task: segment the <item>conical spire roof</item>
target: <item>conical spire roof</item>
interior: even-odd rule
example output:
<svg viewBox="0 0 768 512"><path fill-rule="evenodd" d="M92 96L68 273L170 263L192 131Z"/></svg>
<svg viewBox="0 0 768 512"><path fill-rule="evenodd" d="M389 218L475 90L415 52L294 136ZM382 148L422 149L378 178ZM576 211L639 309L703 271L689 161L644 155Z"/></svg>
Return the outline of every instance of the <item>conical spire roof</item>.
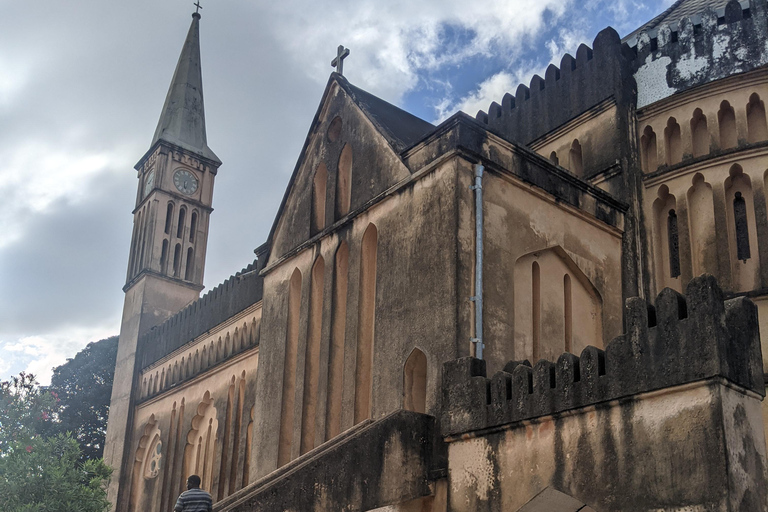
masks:
<svg viewBox="0 0 768 512"><path fill-rule="evenodd" d="M152 145L161 140L165 141L198 154L211 160L221 163L219 159L207 145L199 38L199 14L195 13L178 62L153 139Z"/></svg>

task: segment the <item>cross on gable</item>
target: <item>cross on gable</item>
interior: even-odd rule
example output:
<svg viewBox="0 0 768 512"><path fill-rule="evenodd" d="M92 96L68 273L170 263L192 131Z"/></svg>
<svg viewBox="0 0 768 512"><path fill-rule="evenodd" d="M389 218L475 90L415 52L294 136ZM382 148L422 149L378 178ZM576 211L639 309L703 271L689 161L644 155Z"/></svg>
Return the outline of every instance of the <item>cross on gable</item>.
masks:
<svg viewBox="0 0 768 512"><path fill-rule="evenodd" d="M350 54L350 50L342 45L339 45L337 51L337 56L331 61L331 66L336 68L336 72L343 76L343 60Z"/></svg>

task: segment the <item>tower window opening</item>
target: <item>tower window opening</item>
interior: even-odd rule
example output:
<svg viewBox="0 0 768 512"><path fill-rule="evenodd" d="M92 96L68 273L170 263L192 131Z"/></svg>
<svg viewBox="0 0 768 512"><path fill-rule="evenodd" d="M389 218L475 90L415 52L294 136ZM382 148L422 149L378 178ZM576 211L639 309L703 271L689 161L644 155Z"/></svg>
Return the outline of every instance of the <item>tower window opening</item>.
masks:
<svg viewBox="0 0 768 512"><path fill-rule="evenodd" d="M177 238L183 238L186 212L186 208L181 207L179 213L178 223L177 230L177 235L176 233Z"/></svg>
<svg viewBox="0 0 768 512"><path fill-rule="evenodd" d="M169 243L167 239L163 240L161 256L160 265L160 270L163 274L167 272L167 264Z"/></svg>
<svg viewBox="0 0 768 512"><path fill-rule="evenodd" d="M194 271L194 267L193 248L189 247L187 251L187 254L185 270L185 277L184 279L189 281L193 279Z"/></svg>
<svg viewBox="0 0 768 512"><path fill-rule="evenodd" d="M173 277L178 277L180 272L181 246L180 244L176 244L174 252L173 273Z"/></svg>
<svg viewBox="0 0 768 512"><path fill-rule="evenodd" d="M198 216L197 212L192 212L190 224L190 230L189 239L190 243L194 243L196 234L197 226Z"/></svg>
<svg viewBox="0 0 768 512"><path fill-rule="evenodd" d="M174 211L174 207L173 203L169 202L167 206L167 210L166 215L164 231L165 234L170 234L171 225Z"/></svg>

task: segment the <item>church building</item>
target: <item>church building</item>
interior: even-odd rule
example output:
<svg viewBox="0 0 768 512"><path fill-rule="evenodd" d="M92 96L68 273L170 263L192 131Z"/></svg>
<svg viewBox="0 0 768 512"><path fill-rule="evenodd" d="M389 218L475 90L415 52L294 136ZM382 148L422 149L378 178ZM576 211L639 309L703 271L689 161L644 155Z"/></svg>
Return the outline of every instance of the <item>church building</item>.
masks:
<svg viewBox="0 0 768 512"><path fill-rule="evenodd" d="M138 183L121 329L104 458L114 469L108 493L116 512L170 512L189 475L199 474L218 511L237 512L577 512L768 511L766 372L768 368L768 129L768 2L764 0L682 0L623 39L609 26L587 44L472 117L460 112L435 126L351 84L340 72L346 52L341 48L266 242L255 249L255 261L201 297L214 185L222 162L207 144L200 55L199 14L194 14L150 148L136 164Z"/></svg>

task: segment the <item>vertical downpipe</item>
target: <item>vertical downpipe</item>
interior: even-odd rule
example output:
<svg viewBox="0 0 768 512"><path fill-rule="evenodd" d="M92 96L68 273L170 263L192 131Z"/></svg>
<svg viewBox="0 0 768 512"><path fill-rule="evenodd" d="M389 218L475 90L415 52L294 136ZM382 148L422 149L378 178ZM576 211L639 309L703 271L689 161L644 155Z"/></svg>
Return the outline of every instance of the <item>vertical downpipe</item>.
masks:
<svg viewBox="0 0 768 512"><path fill-rule="evenodd" d="M475 271L475 294L470 300L475 304L475 336L470 340L475 346L475 357L482 360L484 347L483 338L483 208L482 181L484 170L484 166L476 163L474 176L475 178L474 185L470 187L475 193L476 248Z"/></svg>

